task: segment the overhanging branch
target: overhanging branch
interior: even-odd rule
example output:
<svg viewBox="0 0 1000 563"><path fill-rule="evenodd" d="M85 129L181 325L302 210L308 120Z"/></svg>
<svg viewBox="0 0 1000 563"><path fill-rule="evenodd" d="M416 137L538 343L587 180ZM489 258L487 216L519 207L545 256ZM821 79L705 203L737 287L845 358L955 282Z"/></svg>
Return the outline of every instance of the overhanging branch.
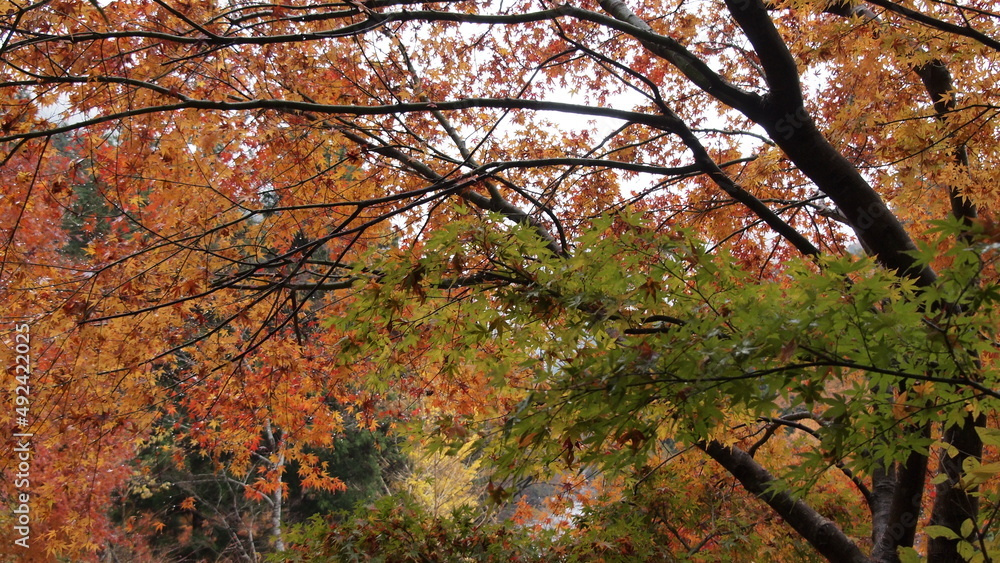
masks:
<svg viewBox="0 0 1000 563"><path fill-rule="evenodd" d="M767 504L820 553L830 561L838 563L869 563L869 558L863 554L859 547L834 523L821 515L801 500L796 499L786 491L776 492L773 487L779 483L772 475L745 452L734 446L728 447L716 441L698 443L698 446L736 478L746 490Z"/></svg>

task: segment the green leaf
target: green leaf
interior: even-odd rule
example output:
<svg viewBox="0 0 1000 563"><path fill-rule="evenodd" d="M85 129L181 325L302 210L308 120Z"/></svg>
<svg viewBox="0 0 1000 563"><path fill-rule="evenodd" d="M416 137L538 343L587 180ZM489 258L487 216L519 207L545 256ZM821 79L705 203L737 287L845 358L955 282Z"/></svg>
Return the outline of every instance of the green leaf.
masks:
<svg viewBox="0 0 1000 563"><path fill-rule="evenodd" d="M967 519L962 522L960 529L960 535L965 538L969 538L972 536L975 526L973 520Z"/></svg>
<svg viewBox="0 0 1000 563"><path fill-rule="evenodd" d="M977 427L976 430L980 437L984 445L991 446L1000 446L1000 429Z"/></svg>
<svg viewBox="0 0 1000 563"><path fill-rule="evenodd" d="M928 537L933 538L960 539L960 536L953 530L945 526L937 525L926 526L924 530Z"/></svg>
<svg viewBox="0 0 1000 563"><path fill-rule="evenodd" d="M983 465L977 463L963 463L963 469L966 469L966 474L962 479L962 485L965 487L972 487L983 483L1000 473L1000 462L995 462Z"/></svg>
<svg viewBox="0 0 1000 563"><path fill-rule="evenodd" d="M917 551L911 547L901 547L903 546L897 548L897 552L900 562L901 563L921 563L923 560Z"/></svg>
<svg viewBox="0 0 1000 563"><path fill-rule="evenodd" d="M958 553L961 557L967 561L971 560L974 555L975 555L976 551L974 547L970 542L962 540L957 543L956 549Z"/></svg>

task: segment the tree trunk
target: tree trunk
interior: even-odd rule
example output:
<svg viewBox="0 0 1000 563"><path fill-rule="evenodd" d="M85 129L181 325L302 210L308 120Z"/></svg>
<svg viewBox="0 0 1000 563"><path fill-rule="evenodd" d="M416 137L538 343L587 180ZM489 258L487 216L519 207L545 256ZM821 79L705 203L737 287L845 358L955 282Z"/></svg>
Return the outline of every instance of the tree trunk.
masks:
<svg viewBox="0 0 1000 563"><path fill-rule="evenodd" d="M276 438L269 421L265 425L265 433L271 449L277 456L277 460L271 464L270 470L276 474L277 484L271 496L272 511L271 520L271 534L274 539L274 548L276 552L284 552L285 548L282 535L282 513L283 485L282 474L284 467L284 447L285 437L283 433L279 439Z"/></svg>

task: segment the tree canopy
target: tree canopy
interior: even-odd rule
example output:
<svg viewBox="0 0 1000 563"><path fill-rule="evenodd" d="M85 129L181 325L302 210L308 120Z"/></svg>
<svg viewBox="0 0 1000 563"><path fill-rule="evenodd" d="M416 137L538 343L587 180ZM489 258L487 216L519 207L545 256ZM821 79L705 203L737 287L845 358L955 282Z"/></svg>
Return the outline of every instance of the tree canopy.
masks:
<svg viewBox="0 0 1000 563"><path fill-rule="evenodd" d="M6 503L31 510L0 515L7 544L38 557L101 558L120 548L147 555L169 520L192 534L211 525L240 537L222 557L254 559L260 551L285 552L284 519L306 497L379 482L333 470L341 451L381 452L387 435L419 442L423 471L501 503L511 501L529 476L607 477L592 526L626 510L649 559L714 560L769 553L777 560L985 562L997 558L997 347L1000 229L992 210L998 196L1000 16L992 0L585 1L576 3L371 0L324 2L4 0L0 28L0 269L9 405L0 412L12 448L0 462ZM418 513L426 533L497 556L526 532L523 528L487 547L459 521L453 530L407 504L387 510L405 531ZM126 495L152 498L170 489L169 507L114 515ZM605 544L580 522L578 533L552 549ZM428 461L447 451L475 461L459 469ZM314 537L360 537L311 523ZM241 506L236 520L221 505Z"/></svg>

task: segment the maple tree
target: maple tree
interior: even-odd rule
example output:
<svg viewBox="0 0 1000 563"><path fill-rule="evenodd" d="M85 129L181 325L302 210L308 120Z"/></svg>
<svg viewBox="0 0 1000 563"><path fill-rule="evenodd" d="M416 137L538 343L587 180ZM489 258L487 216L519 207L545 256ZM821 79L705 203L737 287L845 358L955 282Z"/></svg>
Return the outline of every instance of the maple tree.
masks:
<svg viewBox="0 0 1000 563"><path fill-rule="evenodd" d="M137 540L107 518L107 501L137 478L136 452L165 443L179 468L191 450L266 512L245 529L281 552L289 470L301 487L335 492L345 487L317 454L349 425L372 430L390 422L456 449L471 442L494 474L485 491L497 501L506 500L519 473L597 467L644 484L695 479L697 466L709 458L744 490L727 501L735 528L697 536L703 513L682 514L656 528L691 553L775 547L778 559L793 557L770 533L734 547L718 539L775 513L819 554L832 561L993 560L998 466L982 457L1000 441L988 426L996 409L997 224L992 217L998 145L996 85L1000 16L990 1L824 1L493 3L387 0L305 3L44 0L35 4L3 3L0 73L3 256L0 273L5 317L32 327L31 421L7 408L0 417L10 430L33 433L33 531L40 554L80 557ZM666 514L659 494L645 497L649 514ZM3 361L14 367L17 351L10 337ZM176 499L179 510L194 510L193 496Z"/></svg>

